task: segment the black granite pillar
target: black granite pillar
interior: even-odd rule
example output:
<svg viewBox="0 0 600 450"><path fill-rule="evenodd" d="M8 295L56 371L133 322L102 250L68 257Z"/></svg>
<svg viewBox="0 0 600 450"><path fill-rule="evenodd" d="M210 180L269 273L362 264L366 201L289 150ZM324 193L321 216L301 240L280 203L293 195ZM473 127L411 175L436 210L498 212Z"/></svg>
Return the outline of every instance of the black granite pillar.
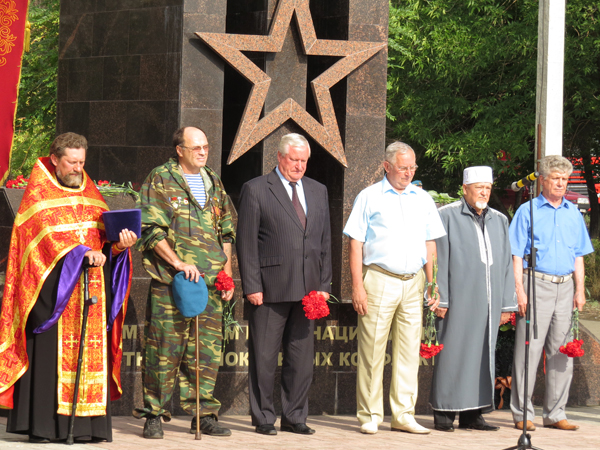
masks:
<svg viewBox="0 0 600 450"><path fill-rule="evenodd" d="M180 126L193 126L200 127L206 134L209 141L210 149L207 165L221 174L223 121L223 86L224 82L223 61L198 40L194 33L198 31L219 32L225 32L227 0L185 0L183 4L183 36L181 60L180 117Z"/></svg>
<svg viewBox="0 0 600 450"><path fill-rule="evenodd" d="M171 135L179 124L179 106L182 41L182 0L107 0L102 2L75 0L61 0L60 41L57 116L57 133L69 131L81 133L88 138L90 148L87 155L86 168L93 179L109 179L115 182L131 181L140 184L150 170L168 157L173 152L170 148Z"/></svg>

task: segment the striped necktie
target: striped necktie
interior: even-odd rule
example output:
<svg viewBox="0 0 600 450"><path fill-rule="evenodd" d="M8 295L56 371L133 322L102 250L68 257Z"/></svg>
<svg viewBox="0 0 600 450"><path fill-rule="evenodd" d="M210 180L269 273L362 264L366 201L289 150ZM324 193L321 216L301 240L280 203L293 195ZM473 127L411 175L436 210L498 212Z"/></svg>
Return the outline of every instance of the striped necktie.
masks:
<svg viewBox="0 0 600 450"><path fill-rule="evenodd" d="M299 199L296 188L297 182L291 182L289 183L292 188L292 203L300 221L304 229L306 226L306 216Z"/></svg>

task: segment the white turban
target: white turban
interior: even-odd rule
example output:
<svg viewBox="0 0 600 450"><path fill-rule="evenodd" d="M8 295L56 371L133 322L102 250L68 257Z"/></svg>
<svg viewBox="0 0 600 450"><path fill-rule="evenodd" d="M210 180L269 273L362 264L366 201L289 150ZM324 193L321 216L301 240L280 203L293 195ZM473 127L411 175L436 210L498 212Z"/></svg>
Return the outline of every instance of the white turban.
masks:
<svg viewBox="0 0 600 450"><path fill-rule="evenodd" d="M463 184L467 185L471 184L484 182L489 183L493 183L493 177L492 168L488 166L472 166L464 169L463 176Z"/></svg>

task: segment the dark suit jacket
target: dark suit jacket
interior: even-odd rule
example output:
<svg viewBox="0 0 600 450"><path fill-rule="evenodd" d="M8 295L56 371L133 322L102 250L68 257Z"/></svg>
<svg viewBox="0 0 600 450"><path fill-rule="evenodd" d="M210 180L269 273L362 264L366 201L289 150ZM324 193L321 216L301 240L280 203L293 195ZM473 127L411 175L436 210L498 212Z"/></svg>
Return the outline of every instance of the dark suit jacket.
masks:
<svg viewBox="0 0 600 450"><path fill-rule="evenodd" d="M325 186L307 177L302 178L303 187L307 206L307 223L304 231L288 194L276 172L272 171L268 174L254 179L244 184L241 191L236 244L244 295L263 292L263 302L268 303L299 301L312 290L329 292L332 274L331 263L331 231L327 190Z"/></svg>

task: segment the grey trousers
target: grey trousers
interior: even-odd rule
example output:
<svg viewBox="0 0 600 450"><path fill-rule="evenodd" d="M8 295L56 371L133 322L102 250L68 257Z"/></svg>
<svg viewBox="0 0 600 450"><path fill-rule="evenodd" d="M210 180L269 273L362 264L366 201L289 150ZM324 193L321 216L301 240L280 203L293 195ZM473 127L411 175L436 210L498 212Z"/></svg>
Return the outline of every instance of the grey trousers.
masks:
<svg viewBox="0 0 600 450"><path fill-rule="evenodd" d="M562 284L557 284L536 278L536 296L538 335L538 339L533 339L533 313L531 317L528 384L528 394L524 395L525 338L526 318L517 316L514 358L512 375L511 408L515 423L523 420L523 410L526 398L527 404L527 420L534 420L534 411L531 399L536 377L537 368L544 349L546 354L545 392L543 406L543 424L548 425L566 419L565 411L573 372L573 362L571 358L559 352L559 347L565 344L570 327L573 304L574 287L572 279ZM527 275L524 275L524 290L528 293Z"/></svg>

